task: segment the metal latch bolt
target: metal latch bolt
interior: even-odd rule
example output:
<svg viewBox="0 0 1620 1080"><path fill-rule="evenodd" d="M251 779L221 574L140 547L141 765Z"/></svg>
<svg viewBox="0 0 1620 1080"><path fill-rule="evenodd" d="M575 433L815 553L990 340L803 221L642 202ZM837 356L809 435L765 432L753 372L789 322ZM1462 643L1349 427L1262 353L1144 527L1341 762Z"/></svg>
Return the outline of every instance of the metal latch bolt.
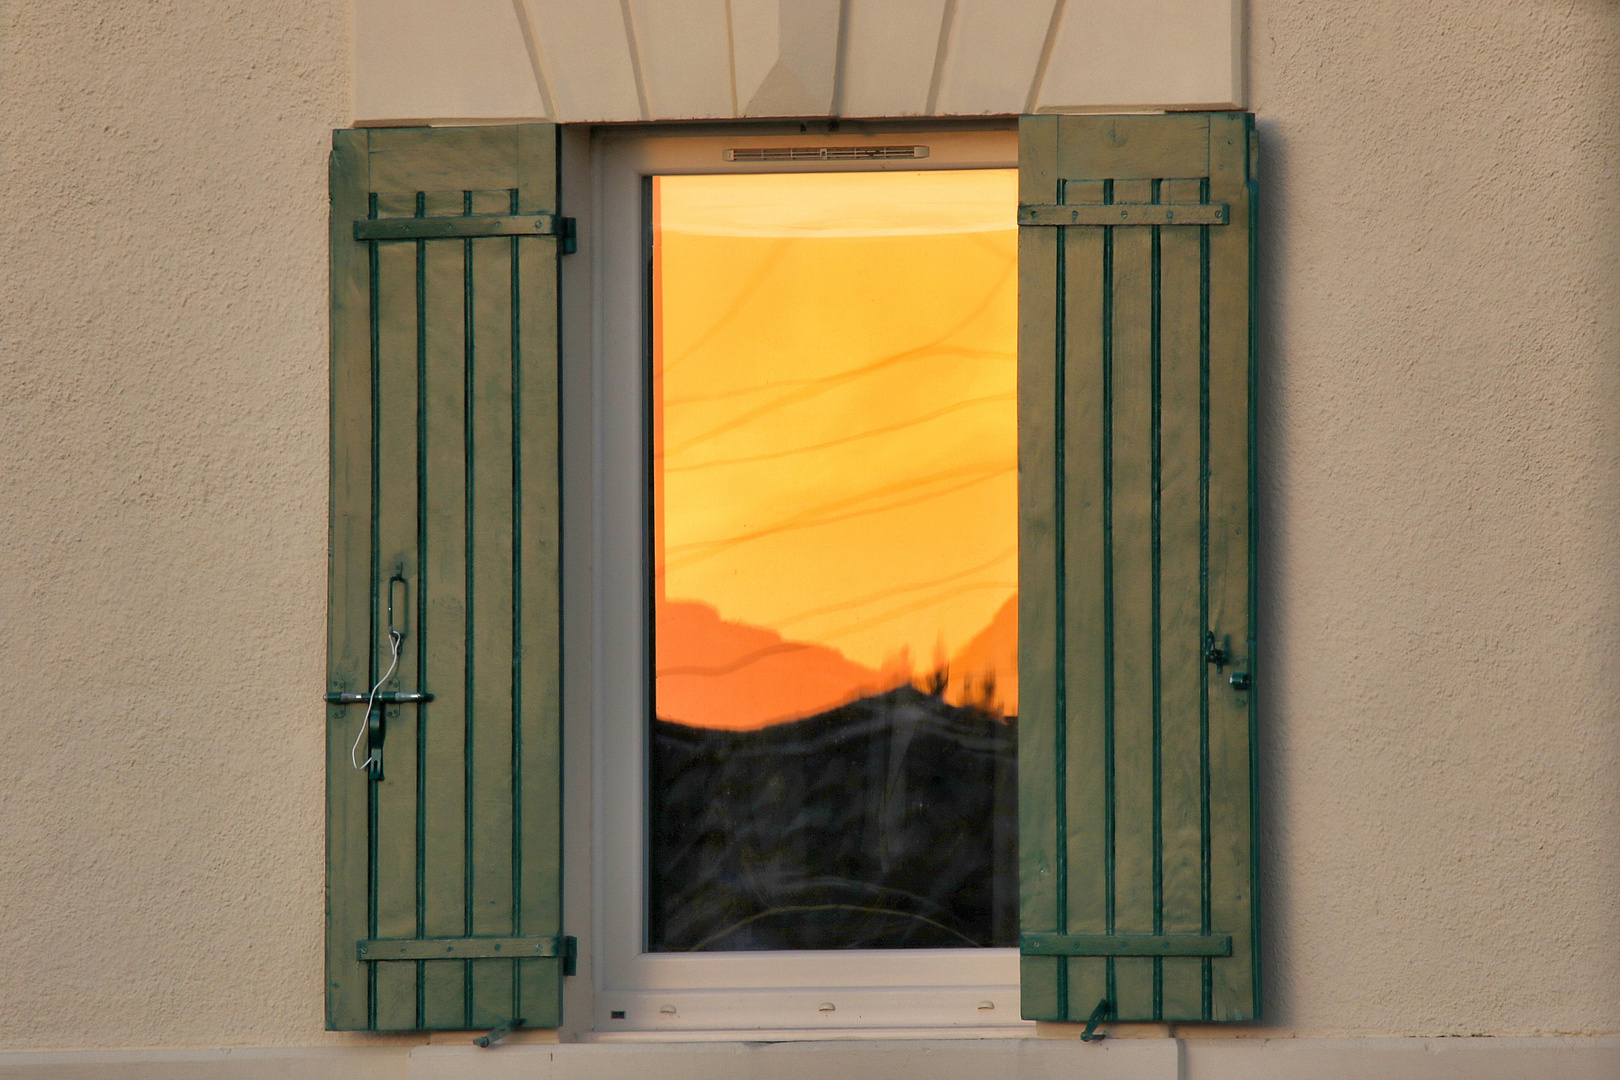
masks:
<svg viewBox="0 0 1620 1080"><path fill-rule="evenodd" d="M375 701L379 704L420 704L434 701L433 694L424 692L392 691L379 691L375 696ZM343 692L333 691L325 694L323 699L329 704L366 704L372 695L362 692Z"/></svg>

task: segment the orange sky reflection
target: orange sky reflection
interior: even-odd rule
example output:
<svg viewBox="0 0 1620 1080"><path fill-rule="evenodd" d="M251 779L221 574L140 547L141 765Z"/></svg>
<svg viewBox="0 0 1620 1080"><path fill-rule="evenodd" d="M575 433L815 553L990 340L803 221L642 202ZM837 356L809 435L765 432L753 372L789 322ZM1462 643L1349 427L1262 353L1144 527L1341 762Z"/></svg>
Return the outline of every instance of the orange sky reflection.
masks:
<svg viewBox="0 0 1620 1080"><path fill-rule="evenodd" d="M659 177L654 180L653 454L657 715L697 726L746 729L801 717L948 667L947 698L1016 713L1016 170Z"/></svg>

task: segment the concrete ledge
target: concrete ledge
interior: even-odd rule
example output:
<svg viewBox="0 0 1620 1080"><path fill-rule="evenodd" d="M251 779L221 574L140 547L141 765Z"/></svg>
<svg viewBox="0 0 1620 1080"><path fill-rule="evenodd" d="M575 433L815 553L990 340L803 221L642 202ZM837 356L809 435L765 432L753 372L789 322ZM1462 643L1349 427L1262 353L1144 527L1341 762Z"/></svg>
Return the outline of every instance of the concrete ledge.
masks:
<svg viewBox="0 0 1620 1080"><path fill-rule="evenodd" d="M410 1047L382 1047L247 1048L73 1051L0 1051L0 1080L281 1080L292 1076L302 1080L404 1080Z"/></svg>
<svg viewBox="0 0 1620 1080"><path fill-rule="evenodd" d="M1181 1039L1186 1080L1531 1080L1612 1080L1620 1075L1620 1036L1571 1036L1559 1037L1362 1038L1230 1039Z"/></svg>
<svg viewBox="0 0 1620 1080"><path fill-rule="evenodd" d="M408 1080L704 1080L867 1080L1162 1080L1179 1080L1179 1058L1176 1040L1120 1040L1091 1044L1019 1039L828 1042L632 1044L572 1044L503 1048L483 1052L473 1047L429 1046L411 1051L406 1073Z"/></svg>
<svg viewBox="0 0 1620 1080"><path fill-rule="evenodd" d="M484 1051L467 1045L353 1047L0 1052L0 1080L325 1080L841 1080L1168 1080L1572 1080L1609 1080L1620 1075L1620 1036L1574 1037L1113 1039L1090 1045L1071 1040L1027 1039L504 1045Z"/></svg>

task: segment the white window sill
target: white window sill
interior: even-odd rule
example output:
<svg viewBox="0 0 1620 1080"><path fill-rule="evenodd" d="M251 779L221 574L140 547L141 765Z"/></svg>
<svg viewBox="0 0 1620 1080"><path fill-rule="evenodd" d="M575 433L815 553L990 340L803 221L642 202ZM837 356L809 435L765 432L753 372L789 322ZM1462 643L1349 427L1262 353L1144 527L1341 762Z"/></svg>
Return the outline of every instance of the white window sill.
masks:
<svg viewBox="0 0 1620 1080"><path fill-rule="evenodd" d="M844 1027L816 1029L792 1028L770 1029L599 1031L581 1033L580 1043L786 1043L799 1042L899 1040L1020 1039L1036 1037L1036 1024L1022 1021L1018 1026L1009 1025L949 1028L929 1027L907 1028L866 1028Z"/></svg>
<svg viewBox="0 0 1620 1080"><path fill-rule="evenodd" d="M648 1042L508 1046L484 1051L475 1047L431 1046L412 1049L404 1072L407 1080L480 1080L518 1076L562 1080L808 1080L826 1078L925 1078L932 1080L1055 1080L1061 1076L1087 1080L1175 1080L1182 1075L1180 1048L1176 1039L1125 1039L1086 1044L1077 1040L994 1037L941 1039L935 1031L922 1038L872 1038L864 1031L838 1042L826 1037L832 1032L782 1032L794 1041L768 1042L764 1032L712 1033L707 1036L730 1035L731 1041L674 1040L667 1036Z"/></svg>

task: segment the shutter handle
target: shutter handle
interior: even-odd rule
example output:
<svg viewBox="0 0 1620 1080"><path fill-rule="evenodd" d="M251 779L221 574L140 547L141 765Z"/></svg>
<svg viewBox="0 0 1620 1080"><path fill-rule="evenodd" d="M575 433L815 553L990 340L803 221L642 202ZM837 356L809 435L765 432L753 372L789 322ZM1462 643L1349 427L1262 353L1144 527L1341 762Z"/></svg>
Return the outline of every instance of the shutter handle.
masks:
<svg viewBox="0 0 1620 1080"><path fill-rule="evenodd" d="M1250 673L1238 671L1230 675L1229 682L1235 691L1242 692L1246 692L1252 688L1252 681Z"/></svg>

